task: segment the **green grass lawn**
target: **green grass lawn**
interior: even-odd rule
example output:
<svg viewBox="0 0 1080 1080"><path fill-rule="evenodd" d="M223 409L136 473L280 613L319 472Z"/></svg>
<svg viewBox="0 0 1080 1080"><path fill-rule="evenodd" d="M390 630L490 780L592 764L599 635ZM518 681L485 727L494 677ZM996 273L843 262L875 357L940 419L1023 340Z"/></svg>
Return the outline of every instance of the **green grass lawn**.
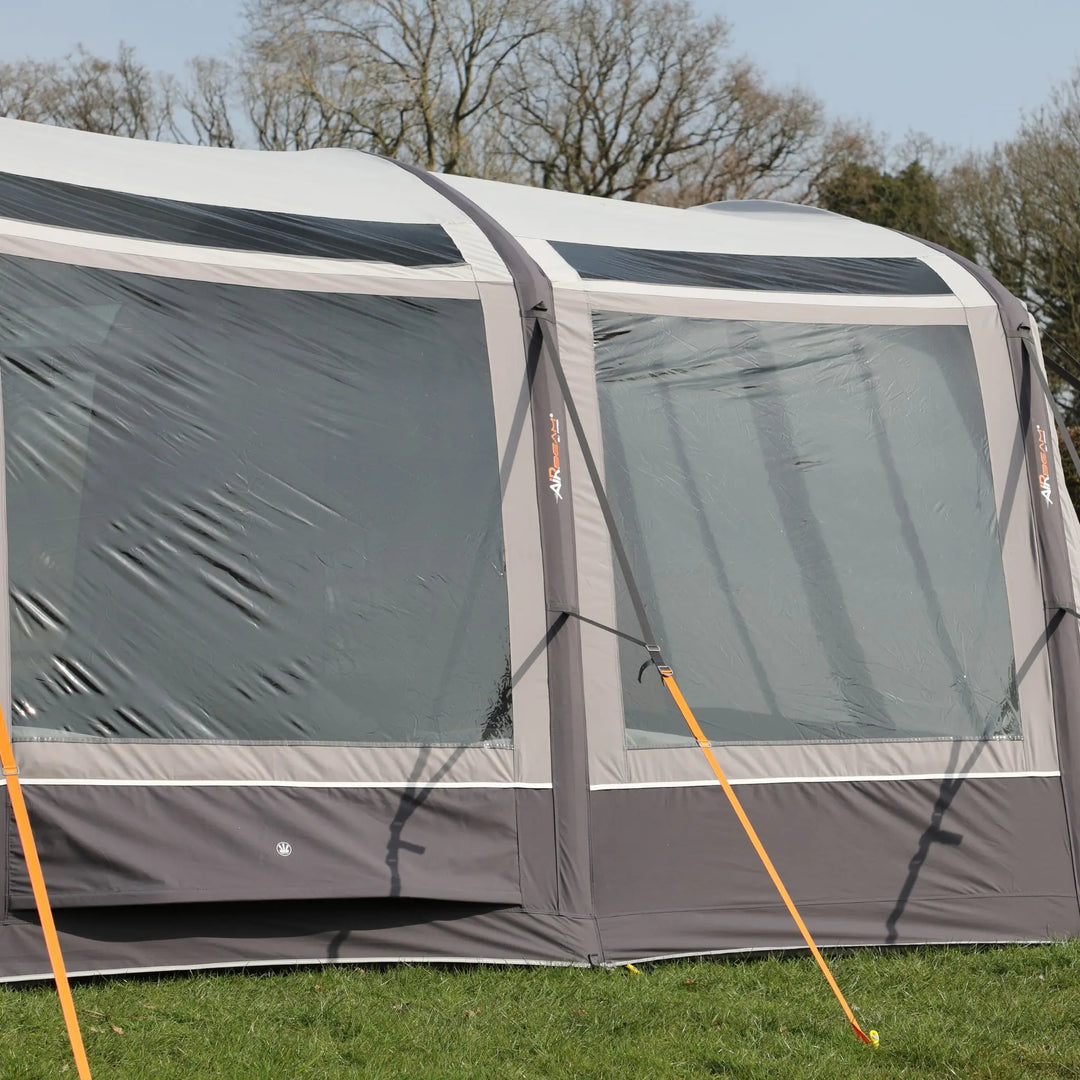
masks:
<svg viewBox="0 0 1080 1080"><path fill-rule="evenodd" d="M809 956L662 963L643 967L640 976L619 970L500 968L332 968L271 974L205 975L77 983L75 993L95 1080L175 1080L214 1077L261 1080L296 1078L562 1078L825 1078L1080 1078L1080 942L1048 946L848 953L834 958L834 971L865 1028L878 1028L882 1042L877 1052L858 1043ZM39 988L0 987L0 1076L5 1080L74 1077L55 993Z"/></svg>

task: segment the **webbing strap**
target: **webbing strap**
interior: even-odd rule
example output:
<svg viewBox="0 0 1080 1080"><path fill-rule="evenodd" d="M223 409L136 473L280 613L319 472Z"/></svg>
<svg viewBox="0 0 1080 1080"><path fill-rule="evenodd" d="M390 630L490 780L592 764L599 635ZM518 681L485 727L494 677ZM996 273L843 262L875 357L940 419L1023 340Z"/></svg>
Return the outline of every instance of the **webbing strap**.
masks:
<svg viewBox="0 0 1080 1080"><path fill-rule="evenodd" d="M642 647L648 648L648 643L641 639L604 623L585 616L579 611L562 605L553 605L548 607L549 611L575 618L582 622L598 628L620 638Z"/></svg>
<svg viewBox="0 0 1080 1080"><path fill-rule="evenodd" d="M1043 360L1044 364L1065 380L1075 389L1080 391L1080 378L1070 372L1063 366L1051 358L1044 355ZM1044 329L1041 333L1041 338L1056 348L1075 365L1080 366L1080 361L1058 340ZM1029 325L1023 325L1018 328L1019 336L1026 340L1033 340L1033 335Z"/></svg>
<svg viewBox="0 0 1080 1080"><path fill-rule="evenodd" d="M42 928L66 1028L79 1080L91 1080L91 1074L82 1039L78 1020L32 829L19 777L19 773L2 708L0 708L0 759L39 918Z"/></svg>
<svg viewBox="0 0 1080 1080"><path fill-rule="evenodd" d="M713 751L691 708L680 690L671 668L664 662L653 631L593 455L556 348L549 351L556 378L604 519L615 555L623 574L627 589L645 640L637 643L644 645L665 686L716 777L748 838L857 1037L866 1044L878 1048L877 1032L867 1035L861 1028L781 878ZM623 637L630 636L574 612L566 612Z"/></svg>
<svg viewBox="0 0 1080 1080"><path fill-rule="evenodd" d="M1051 358L1044 355L1042 360L1046 366L1056 374L1070 384L1073 389L1080 390L1080 380L1070 372L1062 365L1058 363Z"/></svg>

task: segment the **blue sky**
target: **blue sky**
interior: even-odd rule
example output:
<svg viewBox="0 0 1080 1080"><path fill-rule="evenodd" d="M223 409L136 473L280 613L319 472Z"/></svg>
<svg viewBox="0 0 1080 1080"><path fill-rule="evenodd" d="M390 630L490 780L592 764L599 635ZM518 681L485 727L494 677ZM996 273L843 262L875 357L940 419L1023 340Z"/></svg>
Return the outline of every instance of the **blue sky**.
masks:
<svg viewBox="0 0 1080 1080"><path fill-rule="evenodd" d="M867 120L878 130L897 138L909 130L922 131L962 149L986 147L1012 133L1022 112L1043 102L1052 84L1068 75L1080 58L1080 4L1074 0L906 0L884 4L868 0L698 0L701 10L725 15L733 25L733 47L757 62L775 84L804 86L823 98L833 115ZM0 59L59 56L80 41L93 50L111 53L121 38L136 46L145 61L156 67L179 71L188 55L223 53L240 29L242 0L0 0Z"/></svg>

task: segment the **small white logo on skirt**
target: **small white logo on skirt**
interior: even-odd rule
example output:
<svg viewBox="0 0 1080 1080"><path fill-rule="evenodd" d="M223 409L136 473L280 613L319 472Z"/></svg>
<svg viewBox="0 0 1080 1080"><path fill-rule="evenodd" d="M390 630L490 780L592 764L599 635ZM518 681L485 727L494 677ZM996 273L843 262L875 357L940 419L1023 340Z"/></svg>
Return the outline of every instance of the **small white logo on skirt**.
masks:
<svg viewBox="0 0 1080 1080"><path fill-rule="evenodd" d="M286 857L292 854L292 848L291 844L285 841L279 841L276 846L276 851L279 856Z"/></svg>

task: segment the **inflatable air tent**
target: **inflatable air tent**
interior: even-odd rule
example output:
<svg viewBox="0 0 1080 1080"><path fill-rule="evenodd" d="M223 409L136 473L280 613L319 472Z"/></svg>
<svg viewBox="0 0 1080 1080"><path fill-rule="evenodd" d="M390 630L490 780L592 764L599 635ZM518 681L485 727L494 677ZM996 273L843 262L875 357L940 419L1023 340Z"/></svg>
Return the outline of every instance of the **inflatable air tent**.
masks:
<svg viewBox="0 0 1080 1080"><path fill-rule="evenodd" d="M1076 614L1080 529L1064 488L1036 329L1023 306L978 268L916 239L819 211L754 201L675 210L433 174L344 149L281 154L150 144L0 120L0 371L4 473L0 686L70 972L83 973L305 962L419 960L581 964L803 945L656 671L647 645L661 649L812 931L823 945L1041 940L1078 933L1080 654ZM40 977L49 971L21 851L10 823L5 832L0 978Z"/></svg>

